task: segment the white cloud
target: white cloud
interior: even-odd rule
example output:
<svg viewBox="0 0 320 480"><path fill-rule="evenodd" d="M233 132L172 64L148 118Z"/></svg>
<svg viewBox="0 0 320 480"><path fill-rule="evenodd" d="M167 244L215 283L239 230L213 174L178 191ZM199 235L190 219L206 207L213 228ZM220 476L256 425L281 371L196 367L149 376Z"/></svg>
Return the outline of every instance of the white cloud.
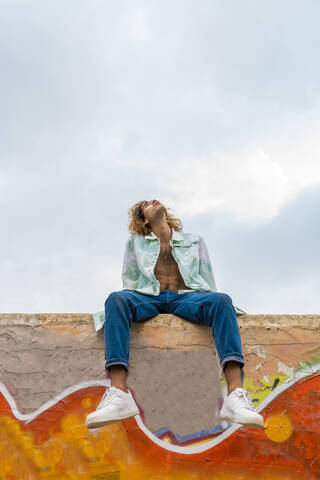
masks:
<svg viewBox="0 0 320 480"><path fill-rule="evenodd" d="M292 125L283 132L272 138L258 139L257 143L242 150L225 153L214 152L206 156L185 156L170 164L160 175L158 179L159 184L167 195L169 202L173 203L181 215L190 216L212 212L227 213L233 214L238 221L253 222L274 217L282 207L300 193L303 189L320 184L320 165L319 160L320 152L319 125L318 123L298 131L297 125Z"/></svg>

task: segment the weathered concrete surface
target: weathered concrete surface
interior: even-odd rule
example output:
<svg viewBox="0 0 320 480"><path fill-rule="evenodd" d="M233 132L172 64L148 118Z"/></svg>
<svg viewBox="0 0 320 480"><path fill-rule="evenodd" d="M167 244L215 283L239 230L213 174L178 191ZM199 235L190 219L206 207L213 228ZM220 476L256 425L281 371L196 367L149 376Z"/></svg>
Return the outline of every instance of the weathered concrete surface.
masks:
<svg viewBox="0 0 320 480"><path fill-rule="evenodd" d="M210 329L171 315L162 314L146 322L133 325L131 337L131 350L129 384L134 391L139 405L143 408L147 426L153 431L165 426L182 435L211 428L216 424L215 413L221 391L221 371ZM95 332L91 314L1 314L0 319L0 378L15 399L21 413L31 412L68 386L92 379L105 379L104 360L104 339L102 334ZM256 382L265 377L280 375L292 375L300 366L300 362L314 358L320 360L320 315L244 315L238 317L246 363L245 376Z"/></svg>

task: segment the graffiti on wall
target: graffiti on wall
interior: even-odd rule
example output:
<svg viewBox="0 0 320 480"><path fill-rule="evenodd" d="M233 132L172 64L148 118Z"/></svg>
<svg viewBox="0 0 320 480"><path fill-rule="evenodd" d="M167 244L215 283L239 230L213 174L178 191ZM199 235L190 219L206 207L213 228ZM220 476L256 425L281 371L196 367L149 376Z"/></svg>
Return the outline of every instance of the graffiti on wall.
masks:
<svg viewBox="0 0 320 480"><path fill-rule="evenodd" d="M0 480L76 480L80 479L113 480L176 480L243 479L276 480L293 479L314 480L320 477L320 364L315 364L299 371L292 377L270 377L268 382L262 382L260 390L255 387L250 388L250 380L245 379L245 385L250 391L250 395L265 419L266 428L262 430L226 423L219 426L212 431L198 432L186 438L177 436L165 427L157 432L150 432L144 424L143 411L137 417L90 432L85 427L85 417L98 406L107 381L81 383L68 388L31 414L21 414L4 384L0 384Z"/></svg>

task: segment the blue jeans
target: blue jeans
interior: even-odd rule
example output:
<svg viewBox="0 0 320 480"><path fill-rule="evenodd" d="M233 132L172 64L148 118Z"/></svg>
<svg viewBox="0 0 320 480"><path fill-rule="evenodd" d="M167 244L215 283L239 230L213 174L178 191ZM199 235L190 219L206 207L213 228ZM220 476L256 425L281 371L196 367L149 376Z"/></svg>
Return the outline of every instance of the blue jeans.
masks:
<svg viewBox="0 0 320 480"><path fill-rule="evenodd" d="M106 368L116 364L124 365L128 369L130 338L130 330L132 322L144 321L162 313L174 314L194 323L210 326L220 360L221 369L224 369L226 363L232 360L240 363L242 379L243 373L244 359L241 348L241 339L235 311L230 296L224 293L216 292L189 292L182 294L169 290L161 290L158 296L147 295L128 290L114 291L109 295L105 303L105 326Z"/></svg>

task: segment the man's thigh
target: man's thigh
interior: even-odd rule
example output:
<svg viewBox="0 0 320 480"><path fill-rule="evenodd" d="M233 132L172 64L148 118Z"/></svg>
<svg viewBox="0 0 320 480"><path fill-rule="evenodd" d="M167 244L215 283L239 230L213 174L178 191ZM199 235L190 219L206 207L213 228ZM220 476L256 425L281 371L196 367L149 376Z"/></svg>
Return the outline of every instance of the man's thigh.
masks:
<svg viewBox="0 0 320 480"><path fill-rule="evenodd" d="M199 323L211 326L211 319L209 314L209 310L214 310L218 304L222 301L232 302L231 298L227 294L220 292L192 292L183 294L169 304L169 313L177 315L196 323Z"/></svg>
<svg viewBox="0 0 320 480"><path fill-rule="evenodd" d="M137 322L149 319L161 313L162 309L162 302L154 296L144 294L129 290L121 290L110 293L106 301L106 310L108 305L120 309L124 312L130 312L132 321Z"/></svg>

